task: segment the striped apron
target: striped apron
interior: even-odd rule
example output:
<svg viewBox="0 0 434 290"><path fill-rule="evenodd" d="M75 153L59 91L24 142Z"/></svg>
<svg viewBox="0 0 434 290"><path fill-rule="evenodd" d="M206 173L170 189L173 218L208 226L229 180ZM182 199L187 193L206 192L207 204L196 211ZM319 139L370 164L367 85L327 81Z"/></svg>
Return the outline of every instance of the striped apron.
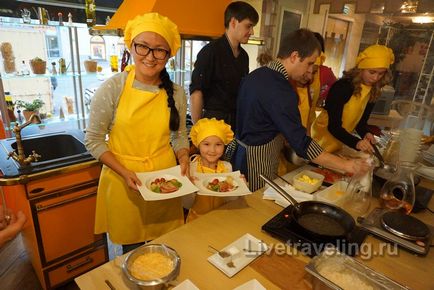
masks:
<svg viewBox="0 0 434 290"><path fill-rule="evenodd" d="M267 143L262 145L252 146L247 145L240 140L236 140L238 144L235 158L241 163L238 163L242 169L242 172L247 175L249 189L253 192L261 188L265 185L265 181L260 178L260 173L272 179L277 172L279 163L279 156L284 144L284 137L279 133L274 139Z"/></svg>

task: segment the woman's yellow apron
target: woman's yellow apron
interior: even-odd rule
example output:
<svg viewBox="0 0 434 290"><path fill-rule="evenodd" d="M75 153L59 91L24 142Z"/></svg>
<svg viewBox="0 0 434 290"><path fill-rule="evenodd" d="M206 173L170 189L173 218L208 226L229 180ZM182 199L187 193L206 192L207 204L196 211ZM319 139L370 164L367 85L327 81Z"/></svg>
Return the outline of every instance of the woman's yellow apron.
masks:
<svg viewBox="0 0 434 290"><path fill-rule="evenodd" d="M299 100L298 108L300 113L302 125L306 128L309 133L309 127L308 129L309 123L309 117L310 113L311 105L310 97L308 92L309 88L308 86L304 87L301 87L297 86L296 89Z"/></svg>
<svg viewBox="0 0 434 290"><path fill-rule="evenodd" d="M208 212L221 206L225 203L225 197L207 196L196 194L194 202L192 206L189 211L187 218L187 223L199 217L204 214L208 213ZM214 170L210 168L203 166L199 161L201 157L199 156L191 162L197 161L197 166L196 173L223 173L228 172L222 161L218 161L217 168Z"/></svg>
<svg viewBox="0 0 434 290"><path fill-rule="evenodd" d="M347 132L352 133L360 120L363 114L370 97L369 94L371 87L362 84L362 89L359 97L354 95L351 96L349 100L344 106L342 117L342 126ZM328 130L328 115L327 111L323 109L312 125L311 132L313 139L318 142L325 151L330 152L334 152L342 148L343 143L336 139Z"/></svg>
<svg viewBox="0 0 434 290"><path fill-rule="evenodd" d="M132 87L135 77L135 69L131 67L118 105L113 127L109 135L108 147L122 165L135 172L145 172L168 168L176 165L176 159L170 143L170 137L169 123L170 111L167 105L167 93L161 89L156 92L142 91ZM129 188L122 177L106 166L103 166L98 189L96 210L95 233L108 232L111 240L118 244L131 244L153 239L178 227L183 224L183 212L180 198L157 201L145 201L139 193Z"/></svg>

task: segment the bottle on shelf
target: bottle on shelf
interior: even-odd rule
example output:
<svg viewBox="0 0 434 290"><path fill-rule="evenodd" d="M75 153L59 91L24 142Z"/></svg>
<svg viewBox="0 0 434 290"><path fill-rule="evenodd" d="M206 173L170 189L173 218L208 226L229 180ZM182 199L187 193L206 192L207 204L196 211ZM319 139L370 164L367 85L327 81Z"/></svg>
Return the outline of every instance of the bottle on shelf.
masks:
<svg viewBox="0 0 434 290"><path fill-rule="evenodd" d="M52 67L51 74L53 75L57 75L56 62L52 62L51 65L52 63Z"/></svg>
<svg viewBox="0 0 434 290"><path fill-rule="evenodd" d="M116 52L116 48L114 43L112 46L112 49L110 57L110 61L111 71L114 72L118 72L118 56Z"/></svg>
<svg viewBox="0 0 434 290"><path fill-rule="evenodd" d="M61 74L65 74L67 70L66 63L64 58L60 58L58 62L59 62L59 73Z"/></svg>
<svg viewBox="0 0 434 290"><path fill-rule="evenodd" d="M62 12L58 12L58 14L59 26L63 26L64 25L63 20L63 16Z"/></svg>
<svg viewBox="0 0 434 290"><path fill-rule="evenodd" d="M28 67L28 66L24 60L23 60L21 64L20 69L18 73L18 75L23 75L21 76L30 75L30 71Z"/></svg>
<svg viewBox="0 0 434 290"><path fill-rule="evenodd" d="M96 8L95 1L93 0L86 0L85 10L86 14L86 21L87 25L89 28L93 27L96 23Z"/></svg>
<svg viewBox="0 0 434 290"><path fill-rule="evenodd" d="M68 16L68 25L72 25L73 24L72 15L69 11Z"/></svg>
<svg viewBox="0 0 434 290"><path fill-rule="evenodd" d="M8 116L10 120L10 122L16 122L16 119L14 111L15 111L15 107L14 103L12 99L12 97L9 92L5 92L5 99L8 112Z"/></svg>

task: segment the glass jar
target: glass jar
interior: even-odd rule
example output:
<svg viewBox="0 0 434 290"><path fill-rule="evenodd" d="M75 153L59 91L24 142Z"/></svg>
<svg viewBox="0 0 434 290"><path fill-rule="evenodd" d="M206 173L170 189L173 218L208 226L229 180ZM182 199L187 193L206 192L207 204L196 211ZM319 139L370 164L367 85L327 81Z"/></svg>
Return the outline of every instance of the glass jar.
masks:
<svg viewBox="0 0 434 290"><path fill-rule="evenodd" d="M343 207L346 211L350 213L355 219L358 217L363 216L367 214L370 208L370 204L372 196L372 188L373 170L373 166L372 169L364 175L360 177L352 177L346 189L346 193L348 196L345 200Z"/></svg>
<svg viewBox="0 0 434 290"><path fill-rule="evenodd" d="M414 179L413 172L415 168L412 163L404 162L399 162L398 164L396 173L387 181L384 184L380 191L380 200L383 207L394 210L399 210L408 215L412 210L414 205L415 199L415 192Z"/></svg>

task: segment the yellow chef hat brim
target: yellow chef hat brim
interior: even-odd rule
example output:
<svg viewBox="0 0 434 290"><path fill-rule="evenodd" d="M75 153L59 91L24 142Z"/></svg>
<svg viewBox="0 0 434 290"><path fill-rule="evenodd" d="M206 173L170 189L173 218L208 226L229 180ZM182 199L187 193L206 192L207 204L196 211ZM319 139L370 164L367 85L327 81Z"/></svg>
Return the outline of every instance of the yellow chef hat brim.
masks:
<svg viewBox="0 0 434 290"><path fill-rule="evenodd" d="M192 142L197 148L201 142L206 138L210 136L216 136L220 138L223 142L226 145L233 140L234 134L232 130L230 125L226 124L223 120L217 120L214 118L210 119L206 118L201 119L191 128L190 135Z"/></svg>
<svg viewBox="0 0 434 290"><path fill-rule="evenodd" d="M148 13L141 15L136 16L134 19L128 21L124 33L124 41L126 46L131 49L132 40L139 34L147 31L154 32L162 36L167 42L170 48L171 56L175 56L181 44L181 40L177 25L168 18L157 13L153 12L154 13Z"/></svg>
<svg viewBox="0 0 434 290"><path fill-rule="evenodd" d="M384 68L389 69L390 65L394 63L394 55L392 50L386 46L382 45L376 45L372 45L367 48L362 52L358 55L356 62L357 68L362 69Z"/></svg>

